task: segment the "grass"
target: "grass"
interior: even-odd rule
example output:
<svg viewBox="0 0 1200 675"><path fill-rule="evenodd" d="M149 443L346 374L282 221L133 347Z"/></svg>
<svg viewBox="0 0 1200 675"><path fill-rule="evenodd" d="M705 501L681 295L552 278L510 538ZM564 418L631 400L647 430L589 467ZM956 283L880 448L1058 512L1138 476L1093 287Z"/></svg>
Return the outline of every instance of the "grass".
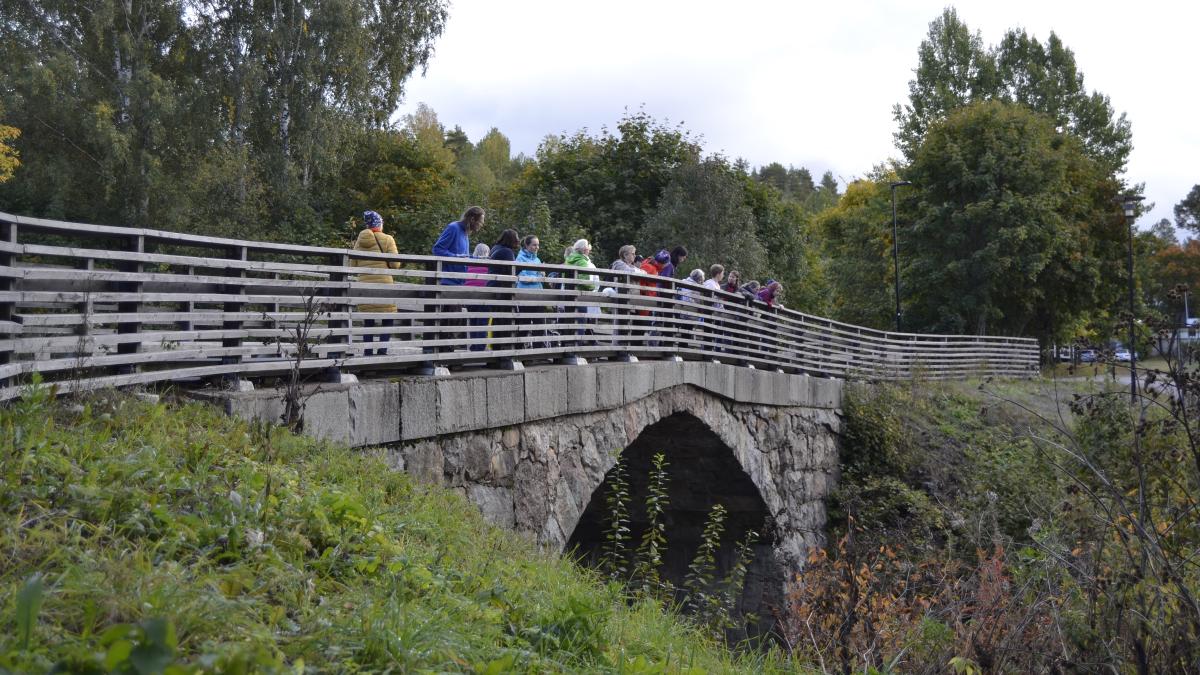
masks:
<svg viewBox="0 0 1200 675"><path fill-rule="evenodd" d="M651 602L629 604L620 588L483 521L475 508L456 493L416 484L407 476L389 469L381 456L296 437L276 428L253 428L199 404L150 404L108 392L75 407L53 401L45 390L38 390L0 411L0 635L0 670L94 672L600 672L642 673L765 672L790 667L777 653L735 653L706 638L678 615Z"/></svg>

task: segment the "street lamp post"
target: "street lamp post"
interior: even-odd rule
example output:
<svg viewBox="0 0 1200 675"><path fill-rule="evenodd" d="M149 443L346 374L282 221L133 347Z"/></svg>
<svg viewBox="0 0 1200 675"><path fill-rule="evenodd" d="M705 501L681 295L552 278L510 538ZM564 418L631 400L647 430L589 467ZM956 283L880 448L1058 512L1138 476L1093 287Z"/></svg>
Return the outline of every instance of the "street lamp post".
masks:
<svg viewBox="0 0 1200 675"><path fill-rule="evenodd" d="M1127 264L1128 280L1129 312L1128 324L1130 361L1130 383L1131 403L1136 403L1137 397L1137 359L1135 339L1135 286L1133 248L1134 239L1133 230L1137 205L1145 197L1132 194L1126 194L1115 199L1122 204L1124 215L1128 225L1128 260Z"/></svg>
<svg viewBox="0 0 1200 675"><path fill-rule="evenodd" d="M913 184L909 181L890 182L892 208L893 214L893 251L894 273L895 303L895 329L898 333L901 329L900 280L898 262L898 234L896 200L896 187L909 186Z"/></svg>

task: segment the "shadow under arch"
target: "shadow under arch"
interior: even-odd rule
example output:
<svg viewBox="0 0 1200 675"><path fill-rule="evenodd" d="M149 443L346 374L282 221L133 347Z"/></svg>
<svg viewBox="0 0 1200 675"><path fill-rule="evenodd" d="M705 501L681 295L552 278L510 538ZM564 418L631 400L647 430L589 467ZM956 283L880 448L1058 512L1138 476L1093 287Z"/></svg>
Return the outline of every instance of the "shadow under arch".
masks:
<svg viewBox="0 0 1200 675"><path fill-rule="evenodd" d="M758 620L744 632L739 630L729 636L734 639L760 635L771 629L773 608L780 604L785 572L774 556L775 526L758 488L743 469L731 448L699 418L687 412L675 412L649 425L620 454L626 466L629 485L631 525L631 557L648 524L645 505L654 454L663 453L667 461L669 480L669 504L665 513L667 546L661 574L677 587L682 587L689 567L703 539L703 529L714 504L724 504L727 514L717 561L717 578L725 578L735 562L737 545L751 530L759 534L736 611L737 615L754 614ZM612 469L593 493L566 546L584 565L597 565L605 541L606 497Z"/></svg>

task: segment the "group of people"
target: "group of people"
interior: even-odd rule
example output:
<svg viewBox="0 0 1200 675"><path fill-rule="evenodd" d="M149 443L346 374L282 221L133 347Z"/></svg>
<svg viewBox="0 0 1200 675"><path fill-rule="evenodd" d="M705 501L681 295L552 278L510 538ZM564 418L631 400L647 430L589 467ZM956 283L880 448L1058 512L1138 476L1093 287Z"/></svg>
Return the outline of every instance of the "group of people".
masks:
<svg viewBox="0 0 1200 675"><path fill-rule="evenodd" d="M514 229L504 229L492 246L480 242L472 249L469 241L485 226L486 214L483 208L474 205L465 211L462 218L447 225L431 248L435 256L464 259L462 263L443 263L442 270L451 274L440 278L438 284L449 285L511 287L514 283L464 276L468 273L502 275L504 270L493 265L470 264L474 261L486 260L524 264L541 264L539 238L535 235L520 236ZM634 245L621 246L610 269L634 275L642 296L655 296L675 278L688 258L688 249L681 245L657 251L653 256L639 256ZM712 264L707 272L697 267L687 275L686 280L709 289L739 294L749 302L759 301L772 308L780 305L784 286L776 280L742 282L737 269L727 271L722 264ZM359 234L353 247L355 251L396 254L395 238L383 233L383 218L375 211L366 211L363 218L365 227ZM580 239L563 251L564 264L595 270L590 242ZM542 289L551 276L535 269L522 269L516 273L515 286L520 289ZM598 275L581 273L575 276L574 289L594 291L601 290ZM353 259L352 264L357 267L384 269L401 267L399 263L377 259ZM388 340L388 331L373 331L377 321L367 319L362 323L367 330L363 340L370 343L375 334L382 341ZM360 304L360 312L395 313L395 304ZM368 273L360 276L360 281L371 283L392 283L390 274ZM692 301L691 291L685 286L679 286L678 297L683 300ZM364 355L384 354L385 350L366 349ZM378 324L385 328L393 325L392 319L382 319ZM472 319L473 326L483 326L486 322ZM484 312L486 307L469 307L472 311ZM474 331L472 337L482 337L482 331Z"/></svg>
<svg viewBox="0 0 1200 675"><path fill-rule="evenodd" d="M515 230L505 229L492 247L479 242L472 252L469 239L484 226L486 215L482 208L476 206L468 209L460 220L448 224L431 249L434 256L487 259L540 265L540 241L536 235L528 235L522 239ZM618 258L610 264L611 269L660 279L639 279L637 283L648 288L665 287L664 278L676 278L688 256L687 247L680 245L670 250L662 249L650 257L639 256L634 245L625 245L619 249ZM742 282L737 269L727 272L722 264L713 264L707 272L698 268L692 270L685 279L707 288L740 294L751 300L759 300L771 307L779 305L782 299L783 284L775 280ZM563 251L564 264L593 269L597 266L591 258L592 248L587 239L580 239ZM518 273L517 288L541 288L542 275L538 271L526 269ZM489 266L474 266L464 263L444 265L444 271L488 273ZM448 284L483 285L496 283L460 278L443 278L439 283ZM585 275L585 282L576 285L583 290L598 290L596 275Z"/></svg>

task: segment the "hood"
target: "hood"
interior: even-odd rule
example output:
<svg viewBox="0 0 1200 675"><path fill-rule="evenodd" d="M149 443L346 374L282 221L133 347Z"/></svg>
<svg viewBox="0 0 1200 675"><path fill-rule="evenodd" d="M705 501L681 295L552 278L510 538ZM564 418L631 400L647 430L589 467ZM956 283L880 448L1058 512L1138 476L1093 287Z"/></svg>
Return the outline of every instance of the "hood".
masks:
<svg viewBox="0 0 1200 675"><path fill-rule="evenodd" d="M517 252L516 260L517 262L530 263L541 263L540 258L535 254L529 252L523 249L522 249Z"/></svg>

